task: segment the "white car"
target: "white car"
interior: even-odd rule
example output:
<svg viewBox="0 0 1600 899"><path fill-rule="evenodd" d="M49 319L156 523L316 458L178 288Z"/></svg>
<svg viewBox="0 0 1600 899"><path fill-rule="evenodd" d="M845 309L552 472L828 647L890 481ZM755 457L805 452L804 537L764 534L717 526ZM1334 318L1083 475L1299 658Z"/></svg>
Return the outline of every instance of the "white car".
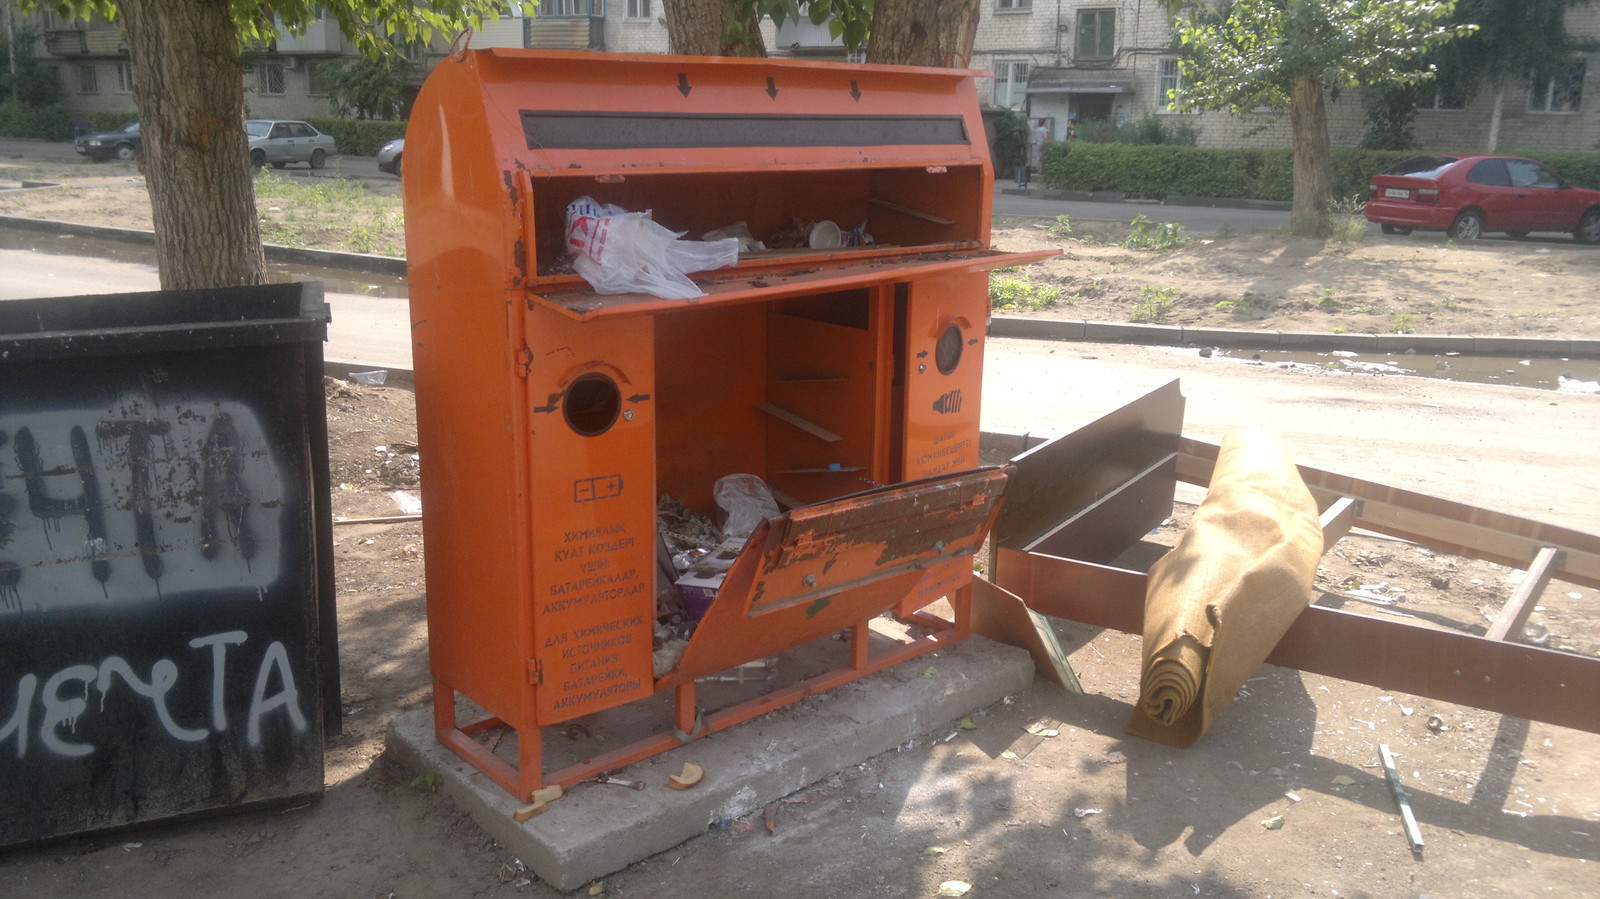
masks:
<svg viewBox="0 0 1600 899"><path fill-rule="evenodd" d="M327 156L335 152L335 139L319 132L305 121L271 120L248 120L246 124L251 161L254 166L260 167L269 163L276 168L281 168L290 163L308 163L312 169L321 169L325 164Z"/></svg>

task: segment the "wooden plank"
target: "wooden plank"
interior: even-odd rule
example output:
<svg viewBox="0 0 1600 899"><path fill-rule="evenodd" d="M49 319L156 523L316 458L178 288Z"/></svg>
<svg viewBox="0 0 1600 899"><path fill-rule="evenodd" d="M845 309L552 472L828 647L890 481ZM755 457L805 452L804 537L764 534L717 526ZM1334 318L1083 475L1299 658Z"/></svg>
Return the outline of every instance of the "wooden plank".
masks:
<svg viewBox="0 0 1600 899"><path fill-rule="evenodd" d="M1361 502L1349 497L1341 497L1326 509L1319 518L1324 536L1324 553L1349 532L1360 513Z"/></svg>
<svg viewBox="0 0 1600 899"><path fill-rule="evenodd" d="M937 224L949 226L956 224L953 220L922 211L905 205L878 198L869 197L868 202L873 205L894 211Z"/></svg>
<svg viewBox="0 0 1600 899"><path fill-rule="evenodd" d="M1559 565L1561 552L1553 547L1541 547L1521 583L1496 617L1485 636L1492 640L1518 639L1534 606L1551 579L1553 570Z"/></svg>
<svg viewBox="0 0 1600 899"><path fill-rule="evenodd" d="M839 442L843 440L842 436L824 427L787 410L768 402L757 404L757 409L823 440L829 442Z"/></svg>
<svg viewBox="0 0 1600 899"><path fill-rule="evenodd" d="M1298 618L1266 661L1273 664L1600 734L1600 658L1585 656L1313 605ZM1032 610L1045 614L1132 633L1142 633L1145 580L1143 573L1003 548L997 555L995 584L1022 597Z"/></svg>

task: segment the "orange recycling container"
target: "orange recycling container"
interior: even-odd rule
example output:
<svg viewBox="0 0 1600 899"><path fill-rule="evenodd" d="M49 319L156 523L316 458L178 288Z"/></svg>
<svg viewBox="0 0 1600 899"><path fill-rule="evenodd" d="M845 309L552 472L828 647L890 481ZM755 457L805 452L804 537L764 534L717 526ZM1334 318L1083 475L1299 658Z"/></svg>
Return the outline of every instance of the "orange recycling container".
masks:
<svg viewBox="0 0 1600 899"><path fill-rule="evenodd" d="M1005 470L979 467L979 421L988 270L1051 254L1001 254L988 247L993 178L971 71L750 59L491 50L456 50L428 77L410 117L404 186L424 509L430 651L439 738L514 794L591 777L964 637L971 564L1003 497ZM696 297L601 292L576 272L568 246L568 206L586 200L640 213L692 240L723 228L762 242L715 271L690 272ZM779 504L737 551L680 657L664 667L654 653L675 570L657 535L657 502L669 495L694 512L715 516L714 483L734 472L759 476ZM852 635L840 665L718 709L705 706L705 679L843 631ZM547 771L545 730L625 705L666 702L668 725ZM868 643L869 623L889 611L912 627L886 651ZM577 243L596 237L596 219L573 230ZM514 731L514 741L483 739L491 727Z"/></svg>

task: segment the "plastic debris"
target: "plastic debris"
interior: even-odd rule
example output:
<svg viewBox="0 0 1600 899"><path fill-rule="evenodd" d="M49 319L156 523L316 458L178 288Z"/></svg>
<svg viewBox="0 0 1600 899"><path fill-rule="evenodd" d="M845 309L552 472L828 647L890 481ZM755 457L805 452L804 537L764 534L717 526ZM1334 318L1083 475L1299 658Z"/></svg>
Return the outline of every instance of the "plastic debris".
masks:
<svg viewBox="0 0 1600 899"><path fill-rule="evenodd" d="M1263 828L1269 830L1275 830L1280 829L1284 826L1285 820L1282 815L1276 815L1260 822Z"/></svg>
<svg viewBox="0 0 1600 899"><path fill-rule="evenodd" d="M930 665L921 672L920 672L919 677L926 679L930 679L937 675L937 666Z"/></svg>
<svg viewBox="0 0 1600 899"><path fill-rule="evenodd" d="M370 386L380 386L384 384L388 375L388 370L373 370L361 372L350 372L349 380L353 383Z"/></svg>
<svg viewBox="0 0 1600 899"><path fill-rule="evenodd" d="M924 849L922 854L925 856L936 856L944 854L948 852L947 847L937 846L929 846Z"/></svg>
<svg viewBox="0 0 1600 899"><path fill-rule="evenodd" d="M970 884L960 881L952 880L941 883L938 894L939 899L957 899L967 894L972 888Z"/></svg>
<svg viewBox="0 0 1600 899"><path fill-rule="evenodd" d="M1420 852L1423 847L1423 839L1415 816L1396 769L1394 757L1387 744L1379 743L1380 759L1390 787L1400 812L1407 840L1413 852Z"/></svg>
<svg viewBox="0 0 1600 899"><path fill-rule="evenodd" d="M961 730L968 730L966 731L976 730L978 727L972 720L970 716L964 716L961 721L959 726Z"/></svg>
<svg viewBox="0 0 1600 899"><path fill-rule="evenodd" d="M1351 777L1347 775L1338 775L1332 778L1331 782L1336 785L1352 785L1357 782Z"/></svg>
<svg viewBox="0 0 1600 899"><path fill-rule="evenodd" d="M1073 812L1074 816L1081 819L1090 816L1102 814L1104 810L1099 808L1074 808Z"/></svg>
<svg viewBox="0 0 1600 899"><path fill-rule="evenodd" d="M1440 715L1434 715L1430 715L1427 721L1427 726L1429 730L1435 733L1443 733L1452 729L1445 725Z"/></svg>
<svg viewBox="0 0 1600 899"><path fill-rule="evenodd" d="M1302 797L1293 792L1287 792L1283 795L1292 801L1297 803L1302 801Z"/></svg>

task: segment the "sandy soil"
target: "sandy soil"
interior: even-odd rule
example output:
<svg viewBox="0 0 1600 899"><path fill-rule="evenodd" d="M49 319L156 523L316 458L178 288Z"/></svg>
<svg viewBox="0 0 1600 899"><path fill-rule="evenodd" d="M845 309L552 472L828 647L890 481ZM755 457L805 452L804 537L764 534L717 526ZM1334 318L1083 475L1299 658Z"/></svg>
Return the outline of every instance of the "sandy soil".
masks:
<svg viewBox="0 0 1600 899"><path fill-rule="evenodd" d="M1014 274L1035 284L1057 288L1057 302L1032 309L1025 300L999 312L1115 323L1138 319L1138 308L1163 291L1170 291L1171 307L1159 323L1210 327L1334 333L1397 333L1600 337L1600 308L1594 301L1600 278L1600 248L1578 245L1569 238L1489 239L1459 245L1440 234L1374 238L1352 243L1258 234L1226 238L1197 237L1172 250L1126 249L1128 226L1078 222L1065 237L1050 233L1048 221L1003 218L995 223L994 244L1009 251L1060 246L1063 255Z"/></svg>
<svg viewBox="0 0 1600 899"><path fill-rule="evenodd" d="M971 897L1086 896L1600 896L1600 785L1593 773L1600 737L1269 666L1263 669L1198 747L1182 752L1122 736L1138 684L1138 638L1059 621L1056 628L1085 687L1081 698L1042 685L973 715L971 731L949 722L857 768L831 774L784 806L770 835L759 810L579 891L583 896L687 897L732 895L932 897L950 880L972 885ZM381 733L392 715L430 702L420 525L350 521L398 514L419 478L412 396L404 390L328 381L343 682L344 734L328 744L326 793L319 802L76 838L0 853L0 896L173 896L556 896L452 805L385 759ZM1257 234L1169 253L1067 243L1073 258L1045 264L1043 275L1081 298L1046 314L1123 321L1145 286L1177 286L1184 295L1171 320L1235 323L1214 305L1246 285L1265 313L1246 327L1385 331L1405 312L1437 332L1599 335L1590 310L1600 252L1555 242L1484 242L1465 249L1414 237L1341 247ZM1327 603L1480 634L1521 573L1386 539L1347 536L1326 555L1317 580ZM1600 653L1596 590L1557 583L1529 624L1528 639L1590 655ZM1410 852L1376 754L1380 741L1395 750L1428 845ZM139 228L136 212L108 200L109 180L74 215ZM1183 504L1127 563L1146 561L1182 532L1190 509ZM1010 223L996 236L1011 247L1053 239L1032 224ZM1384 310L1322 309L1316 299L1329 287L1348 304ZM0 192L0 214L19 214L14 201Z"/></svg>

